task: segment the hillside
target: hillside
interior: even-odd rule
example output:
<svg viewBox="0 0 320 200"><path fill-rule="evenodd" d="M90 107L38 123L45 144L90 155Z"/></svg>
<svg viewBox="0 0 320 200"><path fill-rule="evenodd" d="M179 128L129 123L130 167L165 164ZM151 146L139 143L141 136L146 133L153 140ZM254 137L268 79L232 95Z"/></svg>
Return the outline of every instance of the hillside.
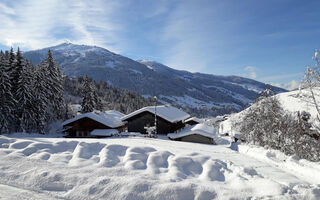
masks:
<svg viewBox="0 0 320 200"><path fill-rule="evenodd" d="M315 124L319 123L317 119L317 111L315 106L312 100L310 91L308 89L305 89L301 90L297 90L289 92L287 92L276 95L284 109L289 111L293 113L295 113L299 111L306 111L310 113L311 115L311 122ZM316 90L315 89L316 98L319 102L320 98L320 89Z"/></svg>
<svg viewBox="0 0 320 200"><path fill-rule="evenodd" d="M117 110L123 113L127 114L146 106L154 105L154 99L150 98L145 98L138 94L134 92L109 85L103 81L98 82L100 83L94 82L97 89L97 93L100 98L103 110ZM82 104L82 96L81 87L83 79L82 77L78 78L74 78L64 77L63 85L65 93L65 98L67 103L78 104Z"/></svg>
<svg viewBox="0 0 320 200"><path fill-rule="evenodd" d="M57 46L50 47L43 49L26 52L23 55L36 65L46 57L47 51L51 49L56 61L60 66L63 73L71 77L77 77L87 75L98 81L102 80L113 86L128 89L138 93L146 97L158 95L160 101L164 103L170 103L177 106L183 107L188 111L200 115L213 115L222 114L227 112L238 111L244 108L257 97L258 92L270 87L277 93L284 92L286 90L261 83L250 79L234 76L220 76L176 70L162 64L152 61L143 60L138 62L131 59L114 53L102 48L94 46L78 45L68 43L64 43Z"/></svg>
<svg viewBox="0 0 320 200"><path fill-rule="evenodd" d="M309 90L305 89L301 90L297 90L289 92L285 92L280 94L275 95L281 104L282 108L287 111L288 111L296 116L298 111L300 112L304 111L308 112L312 115L311 116L310 120L311 124L318 126L320 125L318 120L317 119L317 112L313 102L311 98ZM220 131L223 132L233 132L235 131L232 126L232 122L239 121L241 121L243 117L242 116L246 113L248 108L238 113L231 115L231 117L220 125ZM316 96L319 101L320 99L320 89L315 91ZM252 106L256 106L254 103Z"/></svg>

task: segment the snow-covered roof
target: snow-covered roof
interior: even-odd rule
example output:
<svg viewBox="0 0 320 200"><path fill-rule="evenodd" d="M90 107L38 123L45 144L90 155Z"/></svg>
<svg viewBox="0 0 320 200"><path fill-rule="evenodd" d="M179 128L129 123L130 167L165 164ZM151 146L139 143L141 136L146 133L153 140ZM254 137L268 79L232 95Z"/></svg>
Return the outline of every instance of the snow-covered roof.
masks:
<svg viewBox="0 0 320 200"><path fill-rule="evenodd" d="M190 121L194 121L200 123L202 123L206 120L195 117L192 117L190 118L185 120L186 123Z"/></svg>
<svg viewBox="0 0 320 200"><path fill-rule="evenodd" d="M213 127L203 124L195 124L197 125L190 126L182 130L181 132L177 133L171 133L167 135L169 138L174 139L180 138L186 136L196 134L211 138L213 138L213 139L217 137L216 129Z"/></svg>
<svg viewBox="0 0 320 200"><path fill-rule="evenodd" d="M168 105L161 105L156 107L157 116L158 116L172 123L179 122L177 121L182 121L190 117L190 115L183 111L175 107ZM134 116L144 112L149 112L154 114L155 112L155 106L147 106L149 107L145 107L131 113L121 118L124 121Z"/></svg>
<svg viewBox="0 0 320 200"><path fill-rule="evenodd" d="M70 105L70 106L73 111L77 112L81 111L82 107L80 104L74 104Z"/></svg>
<svg viewBox="0 0 320 200"><path fill-rule="evenodd" d="M64 126L80 119L85 118L89 118L100 123L112 128L115 128L123 125L124 124L122 120L121 119L124 115L124 114L115 110L111 110L103 112L97 111L91 112L78 115L75 117L65 121L61 124Z"/></svg>
<svg viewBox="0 0 320 200"><path fill-rule="evenodd" d="M117 129L93 129L95 130L91 131L91 135L94 136L111 136L115 134L118 134L119 133Z"/></svg>

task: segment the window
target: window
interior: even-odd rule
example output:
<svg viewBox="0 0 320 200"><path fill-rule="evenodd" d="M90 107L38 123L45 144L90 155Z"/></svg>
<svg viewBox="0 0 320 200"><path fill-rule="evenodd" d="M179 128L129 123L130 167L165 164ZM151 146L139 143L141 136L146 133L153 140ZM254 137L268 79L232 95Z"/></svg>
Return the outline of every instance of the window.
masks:
<svg viewBox="0 0 320 200"><path fill-rule="evenodd" d="M76 131L76 137L85 137L89 136L89 131Z"/></svg>

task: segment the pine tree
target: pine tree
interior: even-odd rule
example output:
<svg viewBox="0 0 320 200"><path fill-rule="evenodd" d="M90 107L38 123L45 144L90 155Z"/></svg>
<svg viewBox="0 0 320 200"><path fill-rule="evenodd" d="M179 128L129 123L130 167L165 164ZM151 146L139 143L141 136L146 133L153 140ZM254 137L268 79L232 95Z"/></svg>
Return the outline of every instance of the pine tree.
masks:
<svg viewBox="0 0 320 200"><path fill-rule="evenodd" d="M56 112L57 118L58 119L63 119L64 107L65 103L64 102L64 96L63 79L62 74L59 66L56 67L57 77L56 82L57 80L56 88L57 86L57 92L55 96L54 106L53 104L53 106Z"/></svg>
<svg viewBox="0 0 320 200"><path fill-rule="evenodd" d="M12 87L12 92L14 95L15 97L15 92L17 91L18 87L18 82L22 72L23 68L25 64L24 58L23 60L19 47L15 56L11 47L11 49L9 57L9 64L11 68L11 72L10 75Z"/></svg>
<svg viewBox="0 0 320 200"><path fill-rule="evenodd" d="M64 93L62 83L62 75L61 75L59 67L58 68L54 62L54 60L51 52L49 49L48 53L48 57L41 63L41 67L43 70L45 74L45 83L48 102L49 106L48 105L48 110L47 112L51 114L49 115L48 116L48 121L52 121L56 119L62 119L63 115L63 110L64 102L63 95Z"/></svg>
<svg viewBox="0 0 320 200"><path fill-rule="evenodd" d="M34 121L33 108L34 93L33 88L33 80L30 63L29 65L25 64L26 65L20 65L22 66L22 70L19 76L18 81L16 96L17 105L19 105L19 106L16 112L16 116L18 120L17 129L16 131L20 131L27 132L31 129Z"/></svg>
<svg viewBox="0 0 320 200"><path fill-rule="evenodd" d="M0 134L5 131L8 131L13 118L12 119L14 104L15 106L15 101L11 92L11 88L10 79L6 71L5 64L5 59L3 53L0 57L0 108Z"/></svg>
<svg viewBox="0 0 320 200"><path fill-rule="evenodd" d="M46 113L48 101L46 94L45 76L42 69L40 68L39 68L35 70L34 79L34 84L33 107L33 111L35 122L35 128L38 132L42 134L43 133L46 122Z"/></svg>
<svg viewBox="0 0 320 200"><path fill-rule="evenodd" d="M82 94L83 98L82 103L82 113L91 112L95 109L95 102L94 89L90 79L86 76L83 82L82 89Z"/></svg>
<svg viewBox="0 0 320 200"><path fill-rule="evenodd" d="M21 106L19 103L18 89L22 90L20 81L21 81L21 77L25 66L25 61L22 57L19 47L16 54L13 52L13 48L11 48L8 57L8 61L6 64L7 72L9 76L11 85L11 92L15 101L14 109L12 110L13 116L13 120L11 126L11 131L17 132L16 131L21 131L21 123L20 119L23 112L21 110Z"/></svg>
<svg viewBox="0 0 320 200"><path fill-rule="evenodd" d="M96 91L94 83L90 83L92 84L93 91L93 95L95 104L95 109L97 110L101 110L99 111L103 110L103 106L101 100Z"/></svg>

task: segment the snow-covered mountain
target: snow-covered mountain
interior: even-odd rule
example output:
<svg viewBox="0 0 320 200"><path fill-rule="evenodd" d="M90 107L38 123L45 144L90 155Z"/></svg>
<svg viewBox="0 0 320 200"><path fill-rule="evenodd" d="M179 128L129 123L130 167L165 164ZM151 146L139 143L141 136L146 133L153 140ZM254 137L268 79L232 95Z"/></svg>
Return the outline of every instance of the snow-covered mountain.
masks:
<svg viewBox="0 0 320 200"><path fill-rule="evenodd" d="M286 90L272 86L253 80L236 76L220 76L198 73L193 73L186 71L176 70L157 62L144 60L136 61L121 55L111 52L106 49L94 46L78 45L68 43L64 43L59 45L43 49L26 52L23 55L36 65L46 57L48 49L52 50L55 59L59 64L63 73L69 76L82 76L87 75L98 81L103 80L114 86L129 89L145 96L158 96L160 101L164 103L171 103L175 105L179 105L193 111L201 111L206 110L210 114L217 113L217 110L229 111L240 110L245 107L257 97L258 92L271 87L277 94Z"/></svg>

